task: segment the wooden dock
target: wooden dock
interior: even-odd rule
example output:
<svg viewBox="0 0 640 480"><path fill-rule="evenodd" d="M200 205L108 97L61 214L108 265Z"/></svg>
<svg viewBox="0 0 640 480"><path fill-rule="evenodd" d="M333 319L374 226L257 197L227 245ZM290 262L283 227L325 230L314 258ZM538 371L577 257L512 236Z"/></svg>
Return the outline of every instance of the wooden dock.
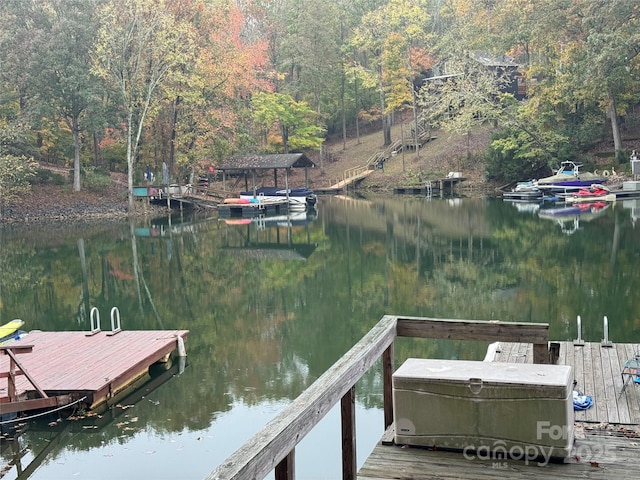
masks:
<svg viewBox="0 0 640 480"><path fill-rule="evenodd" d="M623 392L622 370L626 361L633 358L640 348L639 344L615 344L558 342L557 364L571 365L577 386L583 393L592 397L593 405L587 410L574 412L576 435L572 455L564 461L546 463L535 460L516 460L448 451L393 445L394 427L390 427L358 473L357 480L412 479L425 478L456 479L460 478L473 479L506 478L511 479L548 477L559 478L640 479L640 386L631 382ZM501 342L496 344L486 360L515 363L533 363L533 344Z"/></svg>
<svg viewBox="0 0 640 480"><path fill-rule="evenodd" d="M124 331L106 332L98 330L94 333L80 332L49 332L37 331L31 332L20 340L15 340L0 347L0 378L8 379L0 384L0 415L61 406L74 402L91 411L108 404L122 393L128 391L147 375L151 364L166 360L173 351L182 349L189 330L147 331Z"/></svg>
<svg viewBox="0 0 640 480"><path fill-rule="evenodd" d="M394 194L424 194L429 195L446 191L451 191L455 188L457 184L465 180L463 177L451 177L447 178L427 181L423 185L415 186L398 187L394 188Z"/></svg>
<svg viewBox="0 0 640 480"><path fill-rule="evenodd" d="M260 215L275 215L288 213L289 207L289 203L287 199L281 200L266 200L258 202L246 203L220 203L217 207L218 212L221 217L245 218L254 217Z"/></svg>
<svg viewBox="0 0 640 480"><path fill-rule="evenodd" d="M333 406L340 404L342 440L342 478L351 480L468 479L594 478L603 479L640 479L640 428L636 409L640 408L640 385L631 382L623 393L622 370L628 360L634 359L638 345L548 341L549 324L539 323L441 319L385 315L367 334L294 401L207 476L206 480L265 478L273 470L277 480L295 478L295 447ZM493 342L484 361L501 361L543 364L564 363L571 365L579 388L594 399L591 409L574 414L574 440L571 453L566 459L545 460L520 446L520 451L496 451L489 446L478 451L450 451L395 445L393 397L394 343L397 337L482 341ZM385 435L358 471L356 453L355 383L376 363L382 367L382 395ZM625 379L640 375L640 359L635 369L628 364ZM518 423L519 419L505 414L501 421Z"/></svg>

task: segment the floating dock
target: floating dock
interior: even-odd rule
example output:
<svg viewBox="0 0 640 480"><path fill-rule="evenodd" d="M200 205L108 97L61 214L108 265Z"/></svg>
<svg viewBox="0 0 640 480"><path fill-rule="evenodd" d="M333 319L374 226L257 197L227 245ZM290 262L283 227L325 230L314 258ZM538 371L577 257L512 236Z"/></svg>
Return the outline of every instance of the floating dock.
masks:
<svg viewBox="0 0 640 480"><path fill-rule="evenodd" d="M429 195L436 193L447 191L451 191L455 188L457 184L465 180L465 177L449 177L443 179L429 180L422 185L399 187L394 188L394 194L422 194Z"/></svg>
<svg viewBox="0 0 640 480"><path fill-rule="evenodd" d="M244 203L222 203L218 204L217 209L221 217L233 217L235 218L242 217L246 218L261 215L275 215L288 213L289 207L289 203L286 198L282 200L266 200L258 202Z"/></svg>
<svg viewBox="0 0 640 480"><path fill-rule="evenodd" d="M33 331L19 340L14 340L0 347L0 379L7 379L0 382L0 415L59 407L73 404L91 411L110 404L124 392L129 393L148 373L150 365L167 360L173 351L178 350L178 355L184 355L184 344L189 330L116 331L106 332L100 330L92 332L53 332Z"/></svg>

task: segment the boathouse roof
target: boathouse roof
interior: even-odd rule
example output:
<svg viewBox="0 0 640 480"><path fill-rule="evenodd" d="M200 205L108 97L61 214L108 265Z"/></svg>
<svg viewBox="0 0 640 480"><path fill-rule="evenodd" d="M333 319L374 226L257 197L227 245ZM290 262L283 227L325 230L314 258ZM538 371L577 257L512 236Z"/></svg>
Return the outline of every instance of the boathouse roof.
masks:
<svg viewBox="0 0 640 480"><path fill-rule="evenodd" d="M224 161L217 169L222 171L231 170L248 170L271 169L293 168L314 167L316 166L304 153L294 153L292 154L249 155L232 157Z"/></svg>

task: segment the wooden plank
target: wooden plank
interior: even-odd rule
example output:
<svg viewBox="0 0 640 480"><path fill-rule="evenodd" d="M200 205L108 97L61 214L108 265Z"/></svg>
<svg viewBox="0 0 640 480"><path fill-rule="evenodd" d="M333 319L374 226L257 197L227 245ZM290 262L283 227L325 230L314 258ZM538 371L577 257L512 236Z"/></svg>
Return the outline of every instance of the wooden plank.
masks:
<svg viewBox="0 0 640 480"><path fill-rule="evenodd" d="M607 423L619 423L620 419L618 411L617 398L617 394L613 377L614 373L611 367L610 354L612 349L604 347L600 347L600 354L603 376L603 383L604 387L603 392L603 396L607 409Z"/></svg>
<svg viewBox="0 0 640 480"><path fill-rule="evenodd" d="M640 390L635 383L630 383L624 394L626 397L630 415L630 422L633 424L640 424ZM633 344L623 344L624 350L620 349L619 352L619 359L622 365L628 360L634 357L636 354L638 346Z"/></svg>
<svg viewBox="0 0 640 480"><path fill-rule="evenodd" d="M528 363L528 357L527 359L528 351L528 345L525 343L519 343L518 346L517 350L517 354L516 363L522 363L520 364Z"/></svg>
<svg viewBox="0 0 640 480"><path fill-rule="evenodd" d="M559 355L557 363L560 365L567 365L567 360L566 362L568 348L572 348L572 344L571 347L569 342L561 342L560 345Z"/></svg>
<svg viewBox="0 0 640 480"><path fill-rule="evenodd" d="M583 385L579 387L583 393L590 396L595 401L593 392L595 388L594 385L593 364L591 351L591 347L582 347L583 369L582 375L583 379ZM597 412L593 405L588 409L583 411L583 417L585 421L592 422L597 421Z"/></svg>
<svg viewBox="0 0 640 480"><path fill-rule="evenodd" d="M548 343L549 324L535 323L463 320L443 319L437 319L422 317L397 317L397 336L438 339L450 339L484 341L501 341L527 343Z"/></svg>
<svg viewBox="0 0 640 480"><path fill-rule="evenodd" d="M574 346L571 342L566 343L565 354L565 364L571 366L572 370L573 380L575 380L575 366L574 368L575 360L575 352L576 348L582 348Z"/></svg>
<svg viewBox="0 0 640 480"><path fill-rule="evenodd" d="M596 422L608 422L608 415L605 398L604 375L602 367L602 362L600 354L601 348L599 343L587 343L584 348L588 348L591 350L592 368L594 387L593 393L591 393L594 404L591 408L596 410Z"/></svg>
<svg viewBox="0 0 640 480"><path fill-rule="evenodd" d="M568 458L568 463L517 460L492 457L491 453L484 456L461 452L377 445L358 473L358 480L413 479L422 479L433 478L451 480L463 479L476 480L551 478L556 479L587 479L640 478L640 458L637 454L636 438L615 437L603 435L590 435L575 441L574 451L576 455Z"/></svg>
<svg viewBox="0 0 640 480"><path fill-rule="evenodd" d="M624 362L620 363L618 357L618 345L614 344L609 350L608 354L610 362L612 374L612 378L614 387L612 394L617 403L618 414L619 418L619 423L626 424L630 424L630 418L629 409L626 396L620 394L623 383L621 376L622 366Z"/></svg>
<svg viewBox="0 0 640 480"><path fill-rule="evenodd" d="M615 393L614 391L618 406L619 418L620 423L628 424L631 422L630 417L629 406L626 395L621 395L623 383L622 375L621 374L623 365L626 360L626 350L624 346L616 344L614 344L609 353L614 383ZM623 358L622 362L619 360L621 355Z"/></svg>
<svg viewBox="0 0 640 480"><path fill-rule="evenodd" d="M500 350L501 348L500 354L497 360L495 361L508 362L510 361L510 356L514 343L510 342L500 342Z"/></svg>
<svg viewBox="0 0 640 480"><path fill-rule="evenodd" d="M585 392L584 375L584 354L585 348L584 346L580 347L576 346L573 350L573 364L572 362L575 386L584 393ZM585 420L586 418L586 411L574 411L574 416L576 421Z"/></svg>
<svg viewBox="0 0 640 480"><path fill-rule="evenodd" d="M511 349L512 343L508 342L499 342L499 347L496 351L496 356L494 361L499 362L509 362L509 356Z"/></svg>

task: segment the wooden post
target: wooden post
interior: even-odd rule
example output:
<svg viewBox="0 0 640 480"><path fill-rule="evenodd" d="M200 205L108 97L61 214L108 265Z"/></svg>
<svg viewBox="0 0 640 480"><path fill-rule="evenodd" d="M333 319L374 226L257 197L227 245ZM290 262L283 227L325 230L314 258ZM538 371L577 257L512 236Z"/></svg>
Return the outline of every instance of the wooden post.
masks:
<svg viewBox="0 0 640 480"><path fill-rule="evenodd" d="M384 426L385 430L389 428L394 421L393 414L392 378L394 367L393 351L394 344L392 343L384 352L382 357L383 373L383 397L384 419Z"/></svg>
<svg viewBox="0 0 640 480"><path fill-rule="evenodd" d="M341 399L342 436L342 466L343 480L355 480L357 475L356 446L355 411L355 385L349 389Z"/></svg>
<svg viewBox="0 0 640 480"><path fill-rule="evenodd" d="M533 343L533 364L550 364L550 358L549 351L548 347L546 343Z"/></svg>
<svg viewBox="0 0 640 480"><path fill-rule="evenodd" d="M295 448L275 467L275 480L295 480Z"/></svg>

